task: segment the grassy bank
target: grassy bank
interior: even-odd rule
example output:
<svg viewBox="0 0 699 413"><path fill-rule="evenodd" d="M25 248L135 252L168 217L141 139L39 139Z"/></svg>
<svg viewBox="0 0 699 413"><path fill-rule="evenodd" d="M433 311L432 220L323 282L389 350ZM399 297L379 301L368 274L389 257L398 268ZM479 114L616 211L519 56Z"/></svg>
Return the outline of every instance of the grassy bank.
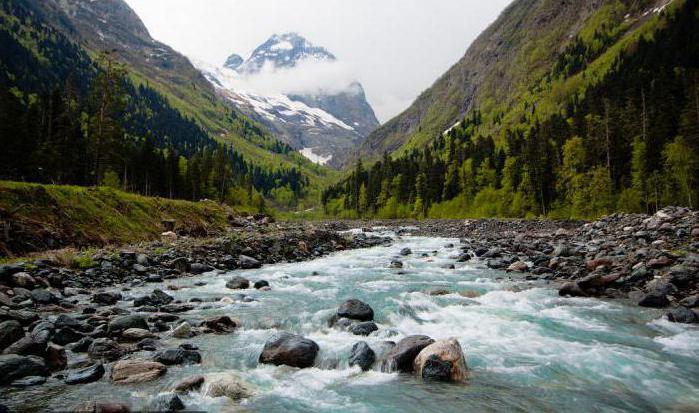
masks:
<svg viewBox="0 0 699 413"><path fill-rule="evenodd" d="M102 187L87 187L43 185L4 181L0 181L0 258L70 246L81 247L128 243L157 239L163 231L162 220L176 219L176 233L201 236L216 234L225 230L230 216L236 215L237 211L211 201L192 202L146 197Z"/></svg>

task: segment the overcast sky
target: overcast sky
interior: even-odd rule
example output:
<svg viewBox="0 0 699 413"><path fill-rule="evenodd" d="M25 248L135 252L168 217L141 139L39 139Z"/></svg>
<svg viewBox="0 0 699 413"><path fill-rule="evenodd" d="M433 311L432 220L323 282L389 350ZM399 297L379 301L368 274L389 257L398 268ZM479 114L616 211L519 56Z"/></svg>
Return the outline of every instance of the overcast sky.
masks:
<svg viewBox="0 0 699 413"><path fill-rule="evenodd" d="M417 96L430 85L465 53L468 46L499 14L511 0L125 0L142 18L152 36L190 57L219 65L233 52L247 58L254 48L262 43L274 33L297 32L316 45L324 46L346 64L363 84L369 100L381 122L385 122L408 107Z"/></svg>

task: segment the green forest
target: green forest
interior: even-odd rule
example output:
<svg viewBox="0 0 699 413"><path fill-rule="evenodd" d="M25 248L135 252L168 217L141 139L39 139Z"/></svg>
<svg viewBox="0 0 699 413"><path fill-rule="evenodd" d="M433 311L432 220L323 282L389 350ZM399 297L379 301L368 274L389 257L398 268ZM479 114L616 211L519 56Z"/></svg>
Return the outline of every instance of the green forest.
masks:
<svg viewBox="0 0 699 413"><path fill-rule="evenodd" d="M512 217L593 218L614 212L652 212L668 205L696 207L699 200L699 30L699 0L687 0L679 7L663 12L653 36L642 36L616 57L602 77L587 76L585 69L598 59L610 58L603 53L618 41L612 29L595 31L588 41L578 37L572 40L550 71L529 93L551 90L555 82L576 76L584 86L565 96L564 103L556 111L540 111L536 101L527 101L511 112L471 110L459 123L424 147L399 155L385 154L379 162L365 166L360 160L344 180L327 188L322 197L324 212L330 216L395 218ZM503 119L517 119L508 124Z"/></svg>
<svg viewBox="0 0 699 413"><path fill-rule="evenodd" d="M230 145L217 142L195 121L181 114L157 91L145 84L135 85L129 75L128 67L106 52L93 57L53 28L44 24L17 1L3 0L0 4L0 101L0 179L53 184L102 185L145 195L190 200L209 198L264 211L266 197L292 203L303 195L308 178L295 168L267 168L250 162ZM243 133L257 139L264 132L231 108L230 119ZM292 148L276 140L267 145L271 153L288 154Z"/></svg>

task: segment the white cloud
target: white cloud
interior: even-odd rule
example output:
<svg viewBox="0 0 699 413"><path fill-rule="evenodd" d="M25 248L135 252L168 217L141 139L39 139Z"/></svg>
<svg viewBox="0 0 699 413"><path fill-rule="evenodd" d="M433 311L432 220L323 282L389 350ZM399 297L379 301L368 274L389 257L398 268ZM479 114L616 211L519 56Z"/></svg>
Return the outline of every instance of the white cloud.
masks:
<svg viewBox="0 0 699 413"><path fill-rule="evenodd" d="M367 96L381 121L385 121L407 108L414 99L463 55L468 46L511 0L212 0L126 0L142 18L155 38L168 44L188 56L219 65L233 52L248 57L253 49L275 33L298 32L316 45L323 46L336 55L345 67L340 67L333 76L348 72L356 76L366 89ZM284 84L290 80L283 75L275 81ZM306 85L306 76L298 78L299 85Z"/></svg>

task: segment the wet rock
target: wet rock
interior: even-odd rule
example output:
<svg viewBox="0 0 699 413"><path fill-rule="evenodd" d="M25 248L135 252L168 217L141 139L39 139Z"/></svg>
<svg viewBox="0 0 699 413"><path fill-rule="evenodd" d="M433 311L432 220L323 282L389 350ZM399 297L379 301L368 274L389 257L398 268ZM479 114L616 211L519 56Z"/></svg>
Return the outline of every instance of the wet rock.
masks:
<svg viewBox="0 0 699 413"><path fill-rule="evenodd" d="M234 401L238 401L242 399L250 397L252 394L252 390L243 382L235 376L231 375L225 375L211 378L206 380L205 395L209 397L226 397Z"/></svg>
<svg viewBox="0 0 699 413"><path fill-rule="evenodd" d="M316 357L319 350L317 343L304 337L286 332L280 332L271 337L265 344L262 352L259 358L259 362L264 364L285 365L294 367L305 368L313 366Z"/></svg>
<svg viewBox="0 0 699 413"><path fill-rule="evenodd" d="M196 307L195 306L191 304L167 304L169 305L164 305L160 307L160 311L167 313L180 313L187 312L192 310Z"/></svg>
<svg viewBox="0 0 699 413"><path fill-rule="evenodd" d="M435 342L429 337L421 335L414 335L406 337L398 342L395 347L388 351L381 361L381 370L385 372L401 371L402 372L411 372L413 369L413 363L418 354L426 347Z"/></svg>
<svg viewBox="0 0 699 413"><path fill-rule="evenodd" d="M58 302L58 298L52 293L45 289L38 288L31 291L30 295L33 302L37 304L44 305L54 304Z"/></svg>
<svg viewBox="0 0 699 413"><path fill-rule="evenodd" d="M147 338L152 338L157 337L148 330L137 328L130 328L125 330L121 334L121 338L127 341L133 342L137 342Z"/></svg>
<svg viewBox="0 0 699 413"><path fill-rule="evenodd" d="M356 365L360 367L363 371L369 370L374 363L376 359L376 354L369 346L366 342L362 341L361 342L355 343L352 348L349 361L349 365L352 366Z"/></svg>
<svg viewBox="0 0 699 413"><path fill-rule="evenodd" d="M75 409L75 413L131 413L130 407L124 404L108 401L90 401L82 404Z"/></svg>
<svg viewBox="0 0 699 413"><path fill-rule="evenodd" d="M374 317L374 311L368 304L356 299L350 299L341 304L337 311L337 316L353 320L366 321L373 321Z"/></svg>
<svg viewBox="0 0 699 413"><path fill-rule="evenodd" d="M204 376L199 375L197 376L190 377L181 381L174 386L173 390L178 393L185 393L197 390L204 384L205 380Z"/></svg>
<svg viewBox="0 0 699 413"><path fill-rule="evenodd" d="M190 272L191 266L191 265L187 259L188 258L182 257L181 257L174 259L170 264L170 268L171 268L180 272L181 273L186 273Z"/></svg>
<svg viewBox="0 0 699 413"><path fill-rule="evenodd" d="M155 354L153 360L168 366L172 365L191 364L197 364L201 363L201 354L194 350L187 350L180 348L173 348L164 350Z"/></svg>
<svg viewBox="0 0 699 413"><path fill-rule="evenodd" d="M401 261L397 260L392 260L388 268L399 269L403 268L403 264Z"/></svg>
<svg viewBox="0 0 699 413"><path fill-rule="evenodd" d="M11 275L12 284L17 287L20 287L28 289L33 289L37 284L35 279L29 274L25 272L19 272Z"/></svg>
<svg viewBox="0 0 699 413"><path fill-rule="evenodd" d="M226 287L230 289L248 289L250 286L250 282L246 278L238 276L236 276L230 280L226 283Z"/></svg>
<svg viewBox="0 0 699 413"><path fill-rule="evenodd" d="M71 350L73 352L78 353L87 352L89 348L89 347L93 342L93 338L89 337L85 337L83 338L77 342L67 346L67 348Z"/></svg>
<svg viewBox="0 0 699 413"><path fill-rule="evenodd" d="M451 294L451 291L447 289L443 288L433 288L425 291L425 295L426 294L430 296L442 296Z"/></svg>
<svg viewBox="0 0 699 413"><path fill-rule="evenodd" d="M52 339L53 342L60 345L65 345L76 342L80 340L84 337L84 334L69 327L64 327L57 330L56 331Z"/></svg>
<svg viewBox="0 0 699 413"><path fill-rule="evenodd" d="M655 292L645 293L638 291L633 292L629 293L629 298L636 302L640 306L644 307L661 308L667 307L670 303L665 293L659 292Z"/></svg>
<svg viewBox="0 0 699 413"><path fill-rule="evenodd" d="M202 322L200 326L217 333L228 333L232 332L239 327L239 323L227 316L219 316L210 318Z"/></svg>
<svg viewBox="0 0 699 413"><path fill-rule="evenodd" d="M193 263L191 266L190 272L193 274L197 275L212 271L215 269L211 266L206 264L197 263Z"/></svg>
<svg viewBox="0 0 699 413"><path fill-rule="evenodd" d="M134 300L134 307L151 306L156 307L169 304L174 301L174 297L171 296L161 290L155 289L150 295L139 297Z"/></svg>
<svg viewBox="0 0 699 413"><path fill-rule="evenodd" d="M369 321L367 322L363 322L355 324L349 327L349 330L352 334L357 335L366 336L370 335L373 331L378 331L378 326L373 322Z"/></svg>
<svg viewBox="0 0 699 413"><path fill-rule="evenodd" d="M520 261L518 261L508 266L507 271L508 272L518 272L520 273L525 272L529 270L529 267L527 263Z"/></svg>
<svg viewBox="0 0 699 413"><path fill-rule="evenodd" d="M98 338L91 343L88 349L88 354L91 359L99 360L102 359L112 361L119 359L123 355L123 351L117 343L107 338Z"/></svg>
<svg viewBox="0 0 699 413"><path fill-rule="evenodd" d="M458 341L454 338L437 341L423 349L414 360L414 371L420 376L425 379L455 382L460 382L466 379L468 371L463 351Z"/></svg>
<svg viewBox="0 0 699 413"><path fill-rule="evenodd" d="M100 380L103 376L105 372L104 366L100 363L98 363L93 365L79 369L68 371L64 382L69 385L83 384L93 382Z"/></svg>
<svg viewBox="0 0 699 413"><path fill-rule="evenodd" d="M51 371L57 371L65 369L67 365L67 355L64 347L54 344L48 344L46 351L46 361Z"/></svg>
<svg viewBox="0 0 699 413"><path fill-rule="evenodd" d="M680 287L685 287L693 285L696 285L697 280L699 277L699 271L695 269L693 270L687 266L683 265L676 265L671 268L668 272L668 281L674 285Z"/></svg>
<svg viewBox="0 0 699 413"><path fill-rule="evenodd" d="M191 325L187 322L183 322L173 329L172 334L173 337L180 338L189 338L193 336L194 335L192 329Z"/></svg>
<svg viewBox="0 0 699 413"><path fill-rule="evenodd" d="M165 412L178 411L185 410L185 406L183 402L178 395L174 394L160 394L151 402L149 406L149 410L153 412Z"/></svg>
<svg viewBox="0 0 699 413"><path fill-rule="evenodd" d="M21 338L6 348L3 352L3 354L14 354L27 356L32 355L42 357L42 358L46 356L47 341L48 337L46 337L29 334Z"/></svg>
<svg viewBox="0 0 699 413"><path fill-rule="evenodd" d="M238 260L239 262L239 267L243 269L254 269L261 268L262 264L256 259L245 255L240 255Z"/></svg>
<svg viewBox="0 0 699 413"><path fill-rule="evenodd" d="M660 257L658 258L650 260L647 264L646 264L648 268L656 269L666 267L671 265L674 261L671 259L667 257Z"/></svg>
<svg viewBox="0 0 699 413"><path fill-rule="evenodd" d="M152 361L140 360L135 359L133 360L122 360L115 363L112 368L111 375L112 381L116 384L133 384L142 383L154 380L163 375L167 372L167 367L160 363Z"/></svg>
<svg viewBox="0 0 699 413"><path fill-rule="evenodd" d="M121 316L114 319L109 323L108 328L109 334L113 335L117 335L126 330L132 328L136 328L148 330L149 328L146 320L143 316L139 315L128 315L124 316Z"/></svg>
<svg viewBox="0 0 699 413"><path fill-rule="evenodd" d="M683 323L687 324L699 322L699 319L694 311L682 306L680 306L671 310L667 315L669 321L677 323Z"/></svg>
<svg viewBox="0 0 699 413"><path fill-rule="evenodd" d="M54 323L56 328L60 328L69 327L75 330L80 332L87 333L91 332L94 328L90 325L84 322L79 321L72 317L65 314L59 315Z"/></svg>
<svg viewBox="0 0 699 413"><path fill-rule="evenodd" d="M105 305L107 306L116 304L120 300L122 299L122 295L117 292L103 292L99 293L93 294L92 298L92 302L101 305Z"/></svg>
<svg viewBox="0 0 699 413"><path fill-rule="evenodd" d="M0 385L5 385L11 383L16 380L29 376L40 376L45 377L49 375L49 370L42 358L35 356L23 356L15 354L10 354L8 355L0 355Z"/></svg>
<svg viewBox="0 0 699 413"><path fill-rule="evenodd" d="M6 309L0 308L0 321L13 320L17 321L24 326L27 326L33 323L39 319L39 316L35 313L31 311Z"/></svg>
<svg viewBox="0 0 699 413"><path fill-rule="evenodd" d="M269 283L267 281L263 280L260 280L254 283L254 288L259 290L265 287L269 287Z"/></svg>
<svg viewBox="0 0 699 413"><path fill-rule="evenodd" d="M613 264L611 260L606 258L600 258L602 259L597 259L591 260L586 262L586 269L589 271L593 271L597 269L599 267L609 267Z"/></svg>
<svg viewBox="0 0 699 413"><path fill-rule="evenodd" d="M571 282L563 284L559 290L559 296L580 297L585 297L588 295L581 289L577 282Z"/></svg>
<svg viewBox="0 0 699 413"><path fill-rule="evenodd" d="M24 331L20 323L15 320L8 320L0 323L0 351L2 351L13 343L24 337Z"/></svg>
<svg viewBox="0 0 699 413"><path fill-rule="evenodd" d="M400 255L403 256L408 256L412 254L412 250L411 249L406 247L407 248L403 248L400 252Z"/></svg>

